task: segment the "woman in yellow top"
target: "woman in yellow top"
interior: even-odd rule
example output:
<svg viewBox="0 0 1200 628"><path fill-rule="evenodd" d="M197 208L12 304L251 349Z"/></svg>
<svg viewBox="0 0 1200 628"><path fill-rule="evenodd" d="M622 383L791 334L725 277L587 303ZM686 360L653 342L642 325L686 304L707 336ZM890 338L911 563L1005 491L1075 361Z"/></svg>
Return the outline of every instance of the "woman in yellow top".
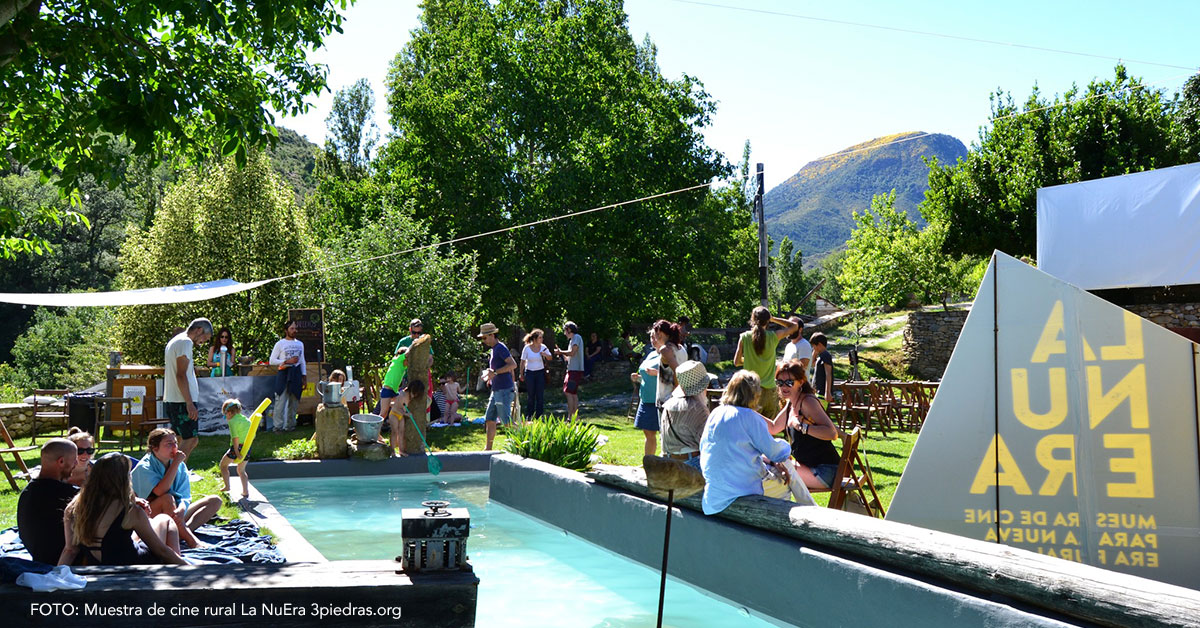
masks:
<svg viewBox="0 0 1200 628"><path fill-rule="evenodd" d="M750 322L751 330L741 334L734 358L734 365L751 371L759 375L764 392L761 396L757 410L766 417L774 417L779 413L778 397L774 392L775 386L774 377L776 366L776 352L779 341L797 331L799 326L793 321L772 317L766 307L758 306L752 312ZM766 329L773 322L783 327L773 331Z"/></svg>

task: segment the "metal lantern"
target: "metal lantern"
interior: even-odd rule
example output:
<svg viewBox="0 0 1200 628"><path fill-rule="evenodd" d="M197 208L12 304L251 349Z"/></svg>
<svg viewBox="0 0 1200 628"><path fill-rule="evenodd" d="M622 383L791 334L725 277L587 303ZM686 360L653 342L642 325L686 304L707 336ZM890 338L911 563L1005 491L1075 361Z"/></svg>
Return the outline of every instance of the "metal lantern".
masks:
<svg viewBox="0 0 1200 628"><path fill-rule="evenodd" d="M470 527L469 511L464 508L449 508L448 501L426 501L421 503L425 508L407 508L402 510L402 530L403 553L400 558L403 570L407 572L440 571L470 569L466 562L466 545Z"/></svg>

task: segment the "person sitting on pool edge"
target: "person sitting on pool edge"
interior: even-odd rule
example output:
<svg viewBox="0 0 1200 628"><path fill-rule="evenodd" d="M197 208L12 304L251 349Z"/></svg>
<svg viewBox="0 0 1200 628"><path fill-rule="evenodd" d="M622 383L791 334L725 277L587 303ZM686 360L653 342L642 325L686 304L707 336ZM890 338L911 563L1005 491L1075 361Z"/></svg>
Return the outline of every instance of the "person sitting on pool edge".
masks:
<svg viewBox="0 0 1200 628"><path fill-rule="evenodd" d="M178 437L171 429L158 428L150 432L148 439L149 450L132 470L132 483L135 494L149 502L151 510L150 517L163 513L168 514L175 520L182 541L192 548L200 547L200 542L192 532L213 518L220 508L222 503L219 496L211 495L192 502L189 472L184 462L188 456L178 446Z"/></svg>

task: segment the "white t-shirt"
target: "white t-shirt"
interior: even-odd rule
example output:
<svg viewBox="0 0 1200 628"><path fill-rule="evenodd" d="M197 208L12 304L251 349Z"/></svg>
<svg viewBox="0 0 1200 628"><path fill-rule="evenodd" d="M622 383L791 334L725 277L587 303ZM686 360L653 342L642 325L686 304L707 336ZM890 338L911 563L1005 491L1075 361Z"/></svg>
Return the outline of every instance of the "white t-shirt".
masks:
<svg viewBox="0 0 1200 628"><path fill-rule="evenodd" d="M783 361L788 361L793 359L800 360L811 360L812 356L812 348L810 343L801 336L794 342L790 342L786 344L783 356Z"/></svg>
<svg viewBox="0 0 1200 628"><path fill-rule="evenodd" d="M271 365L282 365L284 361L293 357L299 357L298 365L301 369L301 373L306 375L306 363L304 353L304 346L302 342L298 340L290 340L286 338L281 338L274 346L269 361Z"/></svg>
<svg viewBox="0 0 1200 628"><path fill-rule="evenodd" d="M551 357L548 349L543 344L540 352L534 352L530 345L525 345L522 350L521 357L526 363L526 371L537 371L544 370L545 366L543 355L544 353L547 357Z"/></svg>
<svg viewBox="0 0 1200 628"><path fill-rule="evenodd" d="M186 377L191 401L196 404L199 396L198 384L193 366L193 356L194 344L185 331L172 338L166 346L164 361L164 392L163 401L170 403L182 403L187 402L178 384L177 377L177 357L183 357L187 359Z"/></svg>

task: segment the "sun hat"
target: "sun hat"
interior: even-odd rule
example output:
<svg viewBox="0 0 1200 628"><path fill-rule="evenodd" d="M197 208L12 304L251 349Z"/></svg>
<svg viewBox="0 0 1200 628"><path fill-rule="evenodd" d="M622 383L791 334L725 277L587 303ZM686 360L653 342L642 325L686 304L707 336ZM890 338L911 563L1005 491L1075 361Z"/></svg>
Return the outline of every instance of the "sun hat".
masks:
<svg viewBox="0 0 1200 628"><path fill-rule="evenodd" d="M703 393L709 386L709 377L702 362L690 360L679 365L676 370L676 376L679 386L673 391L672 396L693 396Z"/></svg>
<svg viewBox="0 0 1200 628"><path fill-rule="evenodd" d="M481 339L488 335L498 334L498 328L494 324L489 322L490 323L485 323L481 326L479 335L476 337Z"/></svg>

